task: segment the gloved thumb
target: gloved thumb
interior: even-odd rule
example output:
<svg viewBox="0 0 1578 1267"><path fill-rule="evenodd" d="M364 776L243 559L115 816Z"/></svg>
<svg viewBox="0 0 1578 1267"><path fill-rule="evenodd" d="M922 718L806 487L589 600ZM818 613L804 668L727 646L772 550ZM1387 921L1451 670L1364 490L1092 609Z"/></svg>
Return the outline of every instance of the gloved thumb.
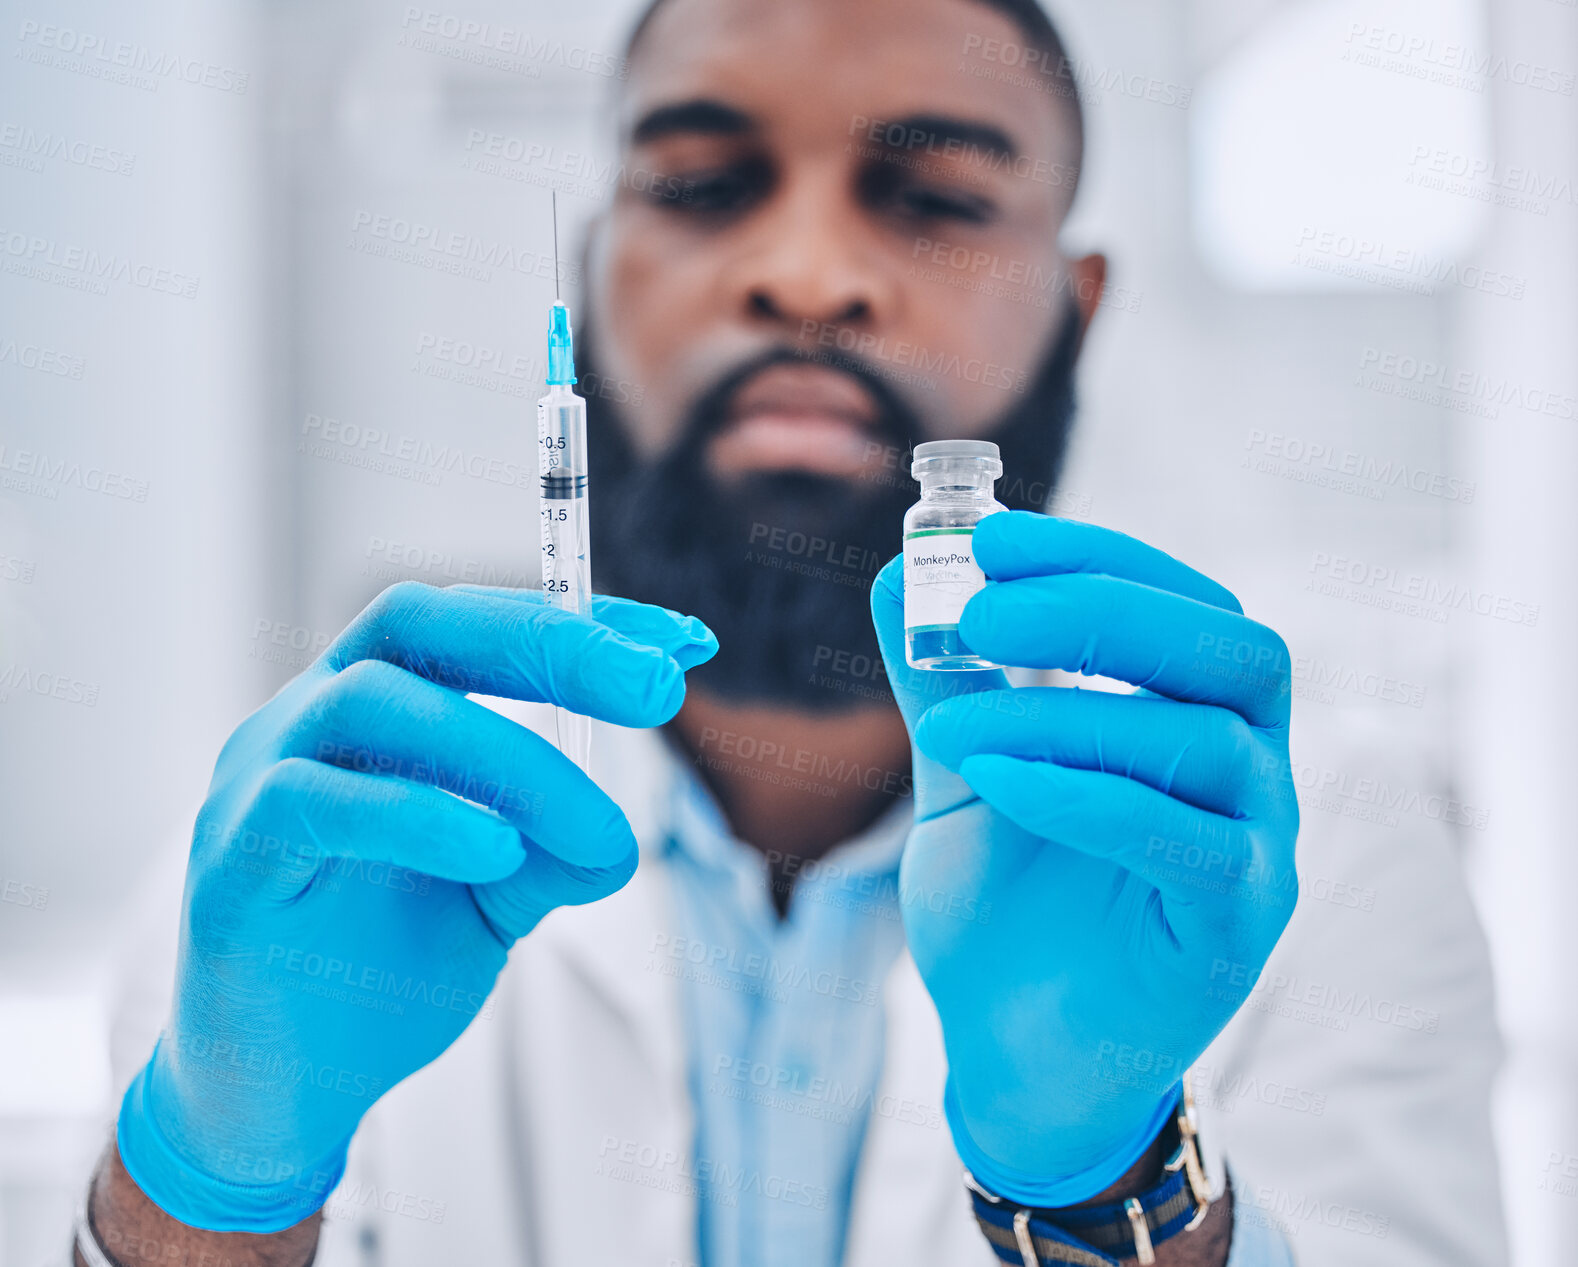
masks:
<svg viewBox="0 0 1578 1267"><path fill-rule="evenodd" d="M517 871L503 880L473 886L472 890L477 906L506 948L531 931L546 914L560 906L588 904L615 893L627 883L637 869L638 851L632 835L628 853L619 863L607 868L582 867L565 861L527 840L525 860Z"/></svg>
<svg viewBox="0 0 1578 1267"><path fill-rule="evenodd" d="M872 614L891 689L911 736L916 821L923 821L946 813L977 796L963 780L923 754L913 743L918 719L933 705L955 696L1005 688L1010 684L1002 670L968 671L919 670L909 667L905 655L903 601L903 560L901 555L890 561L877 575L871 594Z"/></svg>

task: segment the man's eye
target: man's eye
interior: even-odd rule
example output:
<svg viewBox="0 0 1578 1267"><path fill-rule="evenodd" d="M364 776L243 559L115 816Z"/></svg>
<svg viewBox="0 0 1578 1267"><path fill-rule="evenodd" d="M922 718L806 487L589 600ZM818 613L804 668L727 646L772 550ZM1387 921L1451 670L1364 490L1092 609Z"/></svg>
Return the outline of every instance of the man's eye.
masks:
<svg viewBox="0 0 1578 1267"><path fill-rule="evenodd" d="M989 218L989 207L979 199L967 195L957 196L925 188L914 188L900 193L896 199L900 213L911 218L932 220L939 219L953 219L980 224Z"/></svg>
<svg viewBox="0 0 1578 1267"><path fill-rule="evenodd" d="M859 180L861 199L875 210L908 221L954 220L974 224L986 223L993 218L994 208L991 202L977 195L955 188L916 182L910 175L884 163L863 173Z"/></svg>
<svg viewBox="0 0 1578 1267"><path fill-rule="evenodd" d="M772 172L764 160L748 160L723 167L668 175L654 182L651 192L653 200L663 206L705 215L728 214L746 209L764 193L770 182Z"/></svg>

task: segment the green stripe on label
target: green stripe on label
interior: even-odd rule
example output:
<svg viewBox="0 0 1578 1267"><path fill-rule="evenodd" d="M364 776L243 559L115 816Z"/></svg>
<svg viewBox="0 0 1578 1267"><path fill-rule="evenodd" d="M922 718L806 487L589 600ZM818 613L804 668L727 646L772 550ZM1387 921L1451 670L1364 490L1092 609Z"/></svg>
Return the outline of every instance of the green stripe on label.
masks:
<svg viewBox="0 0 1578 1267"><path fill-rule="evenodd" d="M941 528L916 530L905 533L903 539L907 541L915 538L939 535L959 535L968 536L973 534L974 526L959 528Z"/></svg>

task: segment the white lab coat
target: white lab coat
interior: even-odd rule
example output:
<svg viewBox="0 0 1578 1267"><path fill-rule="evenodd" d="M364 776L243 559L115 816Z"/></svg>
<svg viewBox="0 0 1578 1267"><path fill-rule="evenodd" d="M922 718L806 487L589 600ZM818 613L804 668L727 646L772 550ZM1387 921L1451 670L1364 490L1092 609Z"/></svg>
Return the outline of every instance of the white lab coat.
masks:
<svg viewBox="0 0 1578 1267"><path fill-rule="evenodd" d="M606 902L555 912L515 948L489 1007L445 1056L389 1092L370 1112L353 1146L348 1174L329 1204L319 1262L327 1267L428 1267L439 1264L687 1267L696 1260L694 1186L687 1180L691 1119L676 979L656 970L658 938L673 931L667 875L654 840L673 761L655 736L599 726L597 775L626 809L644 849L633 882ZM1486 949L1454 860L1402 842L1388 855L1346 859L1339 844L1312 858L1301 836L1300 874L1357 876L1385 909L1363 913L1311 895L1307 876L1298 914L1263 979L1271 981L1206 1055L1201 1118L1218 1186L1225 1153L1249 1216L1280 1222L1302 1267L1502 1267L1505 1254L1488 1113L1489 1084L1499 1058ZM972 1220L945 1125L924 1125L929 1113L873 1113L854 1192L847 1267L921 1267L996 1262ZM945 1067L937 1018L910 958L901 956L885 986L886 1065L876 1104L939 1107ZM158 944L123 990L114 1043L121 1086L146 1056L166 1009L181 881L172 868L153 929ZM501 704L500 710L541 727L541 709ZM1409 1027L1432 1012L1439 1015L1434 1035Z"/></svg>

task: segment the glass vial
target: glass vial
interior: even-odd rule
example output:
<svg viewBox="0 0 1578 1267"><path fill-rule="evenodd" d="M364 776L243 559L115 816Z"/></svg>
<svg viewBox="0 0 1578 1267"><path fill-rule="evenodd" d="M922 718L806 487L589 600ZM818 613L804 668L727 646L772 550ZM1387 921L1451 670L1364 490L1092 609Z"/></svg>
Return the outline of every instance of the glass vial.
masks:
<svg viewBox="0 0 1578 1267"><path fill-rule="evenodd" d="M905 647L907 663L914 668L932 670L971 670L1000 667L970 651L959 635L958 622L967 600L986 585L972 548L975 524L987 514L1006 509L994 499L994 482L1003 472L997 445L986 441L950 440L921 443L913 450L911 474L921 485L921 498L905 515L903 526Z"/></svg>

